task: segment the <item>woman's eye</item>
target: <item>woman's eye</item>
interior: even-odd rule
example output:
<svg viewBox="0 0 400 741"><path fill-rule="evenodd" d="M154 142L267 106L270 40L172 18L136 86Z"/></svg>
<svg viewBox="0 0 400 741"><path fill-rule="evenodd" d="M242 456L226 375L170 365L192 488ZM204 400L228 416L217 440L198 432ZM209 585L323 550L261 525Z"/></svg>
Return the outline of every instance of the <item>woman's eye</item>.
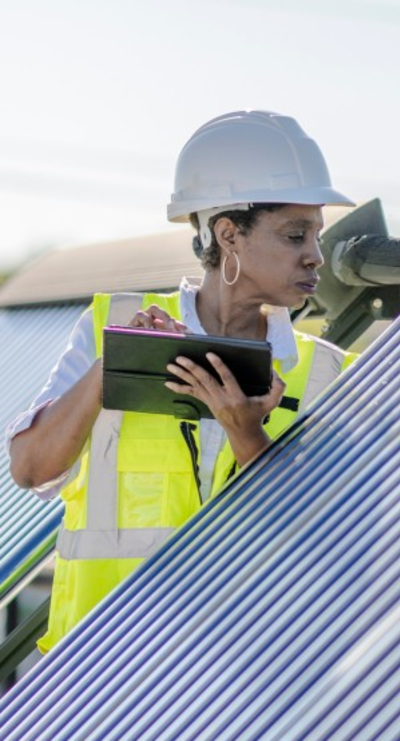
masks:
<svg viewBox="0 0 400 741"><path fill-rule="evenodd" d="M303 243L305 239L305 233L301 233L297 234L294 234L288 235L290 240L296 244Z"/></svg>

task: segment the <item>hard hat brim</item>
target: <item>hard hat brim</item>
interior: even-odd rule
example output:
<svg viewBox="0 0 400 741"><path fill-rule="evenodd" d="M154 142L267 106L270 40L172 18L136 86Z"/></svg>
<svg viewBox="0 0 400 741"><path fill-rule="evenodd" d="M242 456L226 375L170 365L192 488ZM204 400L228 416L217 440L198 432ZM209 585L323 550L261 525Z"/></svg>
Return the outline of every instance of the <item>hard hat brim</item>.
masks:
<svg viewBox="0 0 400 741"><path fill-rule="evenodd" d="M196 198L191 201L186 200L182 202L174 199L167 207L167 219L172 222L187 222L191 213L197 213L204 210L225 207L227 211L241 203L272 203L304 205L329 206L333 205L353 207L357 204L340 192L328 186L326 187L297 189L293 190L287 190L240 193L240 199L233 194L226 198L217 198L213 197L200 199Z"/></svg>

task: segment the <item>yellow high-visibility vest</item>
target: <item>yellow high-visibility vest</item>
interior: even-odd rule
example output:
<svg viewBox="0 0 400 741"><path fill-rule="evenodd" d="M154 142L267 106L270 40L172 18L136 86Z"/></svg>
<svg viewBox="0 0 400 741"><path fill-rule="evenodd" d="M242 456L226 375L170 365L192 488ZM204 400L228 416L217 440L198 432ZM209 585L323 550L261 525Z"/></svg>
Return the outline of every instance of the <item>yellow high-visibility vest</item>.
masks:
<svg viewBox="0 0 400 741"><path fill-rule="evenodd" d="M48 631L37 645L45 653L65 635L102 599L146 558L178 527L200 509L202 503L199 490L197 471L201 461L200 436L200 423L183 421L170 416L116 411L103 409L95 423L77 478L65 487L61 495L65 503L65 513L58 540ZM319 339L295 332L299 362L289 373L283 374L278 361L274 365L286 384L286 395L300 400L299 411L309 404L356 356ZM108 324L127 324L139 307L145 308L154 303L165 309L170 315L180 319L179 292L168 294L96 294L93 303L93 317L97 356L101 357L103 328ZM216 460L211 496L215 496L235 470L235 461L228 440ZM269 436L274 439L293 422L298 412L280 407L274 410L266 426Z"/></svg>

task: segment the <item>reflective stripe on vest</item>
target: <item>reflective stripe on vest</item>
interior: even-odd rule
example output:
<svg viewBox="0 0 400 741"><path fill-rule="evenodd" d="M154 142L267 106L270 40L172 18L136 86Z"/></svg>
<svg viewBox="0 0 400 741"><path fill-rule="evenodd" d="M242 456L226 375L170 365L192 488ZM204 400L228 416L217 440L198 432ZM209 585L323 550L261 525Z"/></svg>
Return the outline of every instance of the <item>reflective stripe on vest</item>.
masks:
<svg viewBox="0 0 400 741"><path fill-rule="evenodd" d="M61 526L57 541L57 549L60 557L66 560L86 559L147 558L175 529L170 527L119 529L117 509L118 504L117 465L118 443L123 411L102 409L92 429L90 458L87 493L87 529L72 531ZM108 319L108 324L125 324L142 305L142 297L138 295L137 306L133 305L132 294L118 294L112 297Z"/></svg>
<svg viewBox="0 0 400 741"><path fill-rule="evenodd" d="M74 531L64 529L60 532L57 546L60 556L65 560L88 559L148 558L156 549L175 529L161 526L160 528L144 528L97 531L82 530Z"/></svg>

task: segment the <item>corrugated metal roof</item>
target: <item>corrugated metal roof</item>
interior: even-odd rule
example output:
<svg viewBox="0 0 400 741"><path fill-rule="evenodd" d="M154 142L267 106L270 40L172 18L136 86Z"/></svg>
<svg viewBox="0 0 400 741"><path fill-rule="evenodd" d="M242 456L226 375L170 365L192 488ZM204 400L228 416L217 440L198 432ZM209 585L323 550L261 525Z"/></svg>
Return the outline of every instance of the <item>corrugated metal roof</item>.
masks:
<svg viewBox="0 0 400 741"><path fill-rule="evenodd" d="M124 240L53 251L26 265L12 277L0 289L0 306L40 304L52 302L88 300L96 292L139 291L159 289L168 290L178 286L183 275L201 276L203 272L199 262L192 250L193 229L182 230Z"/></svg>
<svg viewBox="0 0 400 741"><path fill-rule="evenodd" d="M35 394L39 392L65 344L74 323L83 309L82 306L62 306L47 308L4 310L0 311L0 334L2 349L0 356L0 385L2 390L0 409L0 428L3 434L8 423L29 406ZM12 584L17 576L21 575L35 556L52 545L62 516L62 505L60 500L44 504L36 497L22 490L10 479L8 457L3 443L0 447L0 518L2 534L1 541L1 573L2 591Z"/></svg>
<svg viewBox="0 0 400 741"><path fill-rule="evenodd" d="M215 740L272 741L399 741L400 713L400 323L399 319L279 441L171 538L159 551L88 616L70 635L23 678L3 700L3 732L5 741L130 741Z"/></svg>

